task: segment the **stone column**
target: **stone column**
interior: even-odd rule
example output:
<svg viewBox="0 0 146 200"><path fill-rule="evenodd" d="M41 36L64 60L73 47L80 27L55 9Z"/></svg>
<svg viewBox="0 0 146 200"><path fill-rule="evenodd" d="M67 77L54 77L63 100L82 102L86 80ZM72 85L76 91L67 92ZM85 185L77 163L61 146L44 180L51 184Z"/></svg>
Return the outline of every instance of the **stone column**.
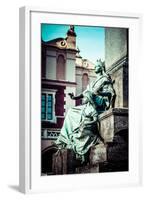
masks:
<svg viewBox="0 0 146 200"><path fill-rule="evenodd" d="M128 107L128 29L124 28L105 28L105 64L106 70L111 76L113 78L111 79L115 81L114 86L115 90L117 97L116 95L115 107Z"/></svg>

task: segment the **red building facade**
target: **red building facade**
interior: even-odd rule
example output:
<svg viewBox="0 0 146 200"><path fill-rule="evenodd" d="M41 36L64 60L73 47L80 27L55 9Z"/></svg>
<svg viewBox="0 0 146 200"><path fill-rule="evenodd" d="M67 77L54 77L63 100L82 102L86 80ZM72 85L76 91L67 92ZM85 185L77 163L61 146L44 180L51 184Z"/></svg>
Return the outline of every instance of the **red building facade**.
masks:
<svg viewBox="0 0 146 200"><path fill-rule="evenodd" d="M94 80L95 76L94 69L94 64L88 60L81 57L79 53L80 53L79 49L76 46L76 38L77 36L74 29L74 26L70 26L70 27L67 33L67 37L63 38L57 38L53 40L46 42L42 41L41 48L42 57L41 70L41 77L42 81L41 82L42 86L41 94L42 92L41 101L41 127L42 135L41 133L42 141L42 149L43 149L50 145L52 140L56 140L58 136L64 120L65 115L69 108L80 104L80 101L74 102L76 101L71 100L67 93L73 92L74 94L78 94L82 92L90 81Z"/></svg>

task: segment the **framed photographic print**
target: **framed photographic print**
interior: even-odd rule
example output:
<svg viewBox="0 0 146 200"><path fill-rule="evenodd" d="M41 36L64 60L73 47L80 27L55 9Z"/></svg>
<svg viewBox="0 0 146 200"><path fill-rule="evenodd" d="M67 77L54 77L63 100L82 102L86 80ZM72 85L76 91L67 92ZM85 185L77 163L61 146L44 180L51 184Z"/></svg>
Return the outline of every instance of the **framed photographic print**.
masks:
<svg viewBox="0 0 146 200"><path fill-rule="evenodd" d="M139 98L135 96L135 91L140 91L138 83L139 72L138 74L140 55L141 16L137 14L131 14L95 12L53 11L46 9L24 7L20 9L20 191L26 193L65 190L80 188L94 188L103 187L137 185L141 183L141 139L139 123L139 109L137 105L139 104Z"/></svg>

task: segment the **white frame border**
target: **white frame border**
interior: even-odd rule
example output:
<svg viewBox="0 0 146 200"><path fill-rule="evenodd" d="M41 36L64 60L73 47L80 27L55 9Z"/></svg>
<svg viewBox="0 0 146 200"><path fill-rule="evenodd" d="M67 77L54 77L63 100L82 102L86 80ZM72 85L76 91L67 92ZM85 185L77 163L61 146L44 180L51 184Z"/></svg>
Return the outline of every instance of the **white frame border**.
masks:
<svg viewBox="0 0 146 200"><path fill-rule="evenodd" d="M105 183L97 184L99 183L84 184L88 178L89 181L91 174L79 175L70 175L47 177L47 184L48 180L53 181L52 186L57 180L57 184L54 189L49 187L51 186L49 184L46 188L45 179L39 183L39 179L35 179L34 175L32 175L32 164L33 156L34 151L31 150L34 139L31 133L31 128L33 120L31 116L33 111L31 104L31 96L33 92L31 83L32 83L33 76L31 66L32 53L31 48L32 42L30 37L32 24L31 17L31 13L46 13L54 15L58 14L63 15L68 15L90 17L104 17L108 19L113 18L116 20L120 18L121 19L131 20L136 21L138 30L136 30L137 38L136 45L137 49L140 48L141 40L141 28L142 16L139 14L123 13L92 11L65 11L61 12L57 10L50 11L50 9L43 8L22 7L24 8L20 8L20 25L19 23L20 31L20 48L20 73L19 77L20 87L19 95L20 99L20 124L19 151L20 155L19 159L20 173L19 175L20 191L24 193L40 192L44 192L60 190L69 190L78 188L93 188L117 186L122 186L139 185L142 181L142 145L141 147L142 141L141 135L135 135L138 141L136 148L135 146L136 156L136 176L133 175L128 181L123 180L127 177L127 173L123 176L116 172L112 177L117 176L118 183ZM130 57L130 58L137 54L137 58L130 60L131 64L134 64L134 68L138 63L138 59L140 59L140 51L135 50L135 51ZM136 106L134 112L131 108L131 116L136 115L140 116L140 112L138 106ZM139 119L135 126L135 132L142 128L139 127ZM76 177L79 176L82 181L82 186L75 181L80 178ZM105 175L107 180L110 180L111 175L110 173ZM105 176L99 173L99 181ZM134 102L134 107L138 102L137 98L133 100ZM131 121L135 123L136 117L132 117ZM71 178L73 182L69 188L68 186ZM136 76L132 71L132 75L136 78ZM133 88L132 95L135 93ZM61 19L63 24L64 19ZM136 144L134 139L134 144ZM33 183L36 182L36 185ZM38 186L42 185L42 187ZM39 178L42 179L42 177Z"/></svg>

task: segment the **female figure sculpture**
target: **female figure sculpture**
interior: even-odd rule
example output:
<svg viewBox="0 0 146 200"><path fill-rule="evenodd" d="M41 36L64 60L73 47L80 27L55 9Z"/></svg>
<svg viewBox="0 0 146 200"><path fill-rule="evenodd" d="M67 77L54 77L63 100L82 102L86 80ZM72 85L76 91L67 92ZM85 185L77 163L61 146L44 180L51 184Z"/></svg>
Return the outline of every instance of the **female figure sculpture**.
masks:
<svg viewBox="0 0 146 200"><path fill-rule="evenodd" d="M81 94L75 97L73 93L69 93L71 99L75 100L81 98L83 98L83 104L79 106L76 106L72 108L70 108L65 118L63 126L61 130L61 132L56 142L59 148L65 148L72 149L76 154L77 155L83 158L90 148L92 146L99 143L101 141L100 139L98 123L98 115L106 110L110 108L112 100L115 95L111 78L110 77L105 71L103 64L100 59L99 61L98 59L96 67L95 65L95 72L97 76L96 80L92 82L88 85L86 90Z"/></svg>

